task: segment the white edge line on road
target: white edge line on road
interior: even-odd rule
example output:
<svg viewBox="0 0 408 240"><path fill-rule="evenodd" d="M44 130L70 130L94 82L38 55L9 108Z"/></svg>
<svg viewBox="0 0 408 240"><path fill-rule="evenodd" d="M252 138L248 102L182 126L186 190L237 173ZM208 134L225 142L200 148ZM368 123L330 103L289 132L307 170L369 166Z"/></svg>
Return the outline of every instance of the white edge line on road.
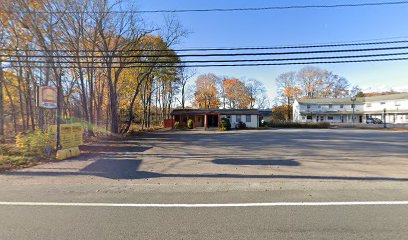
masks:
<svg viewBox="0 0 408 240"><path fill-rule="evenodd" d="M97 203L53 202L0 202L0 206L62 206L85 207L123 207L146 208L214 208L237 207L267 207L290 206L356 206L379 205L408 205L408 201L355 201L353 202L276 202L254 203L230 203L208 204L154 204L132 203Z"/></svg>

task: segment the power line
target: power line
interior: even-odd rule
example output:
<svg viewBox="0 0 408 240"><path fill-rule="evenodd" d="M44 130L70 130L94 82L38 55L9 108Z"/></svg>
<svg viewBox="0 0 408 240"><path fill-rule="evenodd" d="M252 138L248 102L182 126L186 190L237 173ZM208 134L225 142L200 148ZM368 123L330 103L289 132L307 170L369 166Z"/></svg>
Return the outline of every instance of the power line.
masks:
<svg viewBox="0 0 408 240"><path fill-rule="evenodd" d="M408 4L408 1L395 1L391 2L374 2L356 3L344 4L304 5L277 6L261 7L234 8L221 8L199 9L182 9L164 10L166 9L158 10L123 10L101 11L21 11L21 13L34 13L57 14L69 14L82 13L105 14L114 13L118 14L135 13L192 13L215 12L231 12L254 11L265 11L280 10L303 9L310 9L333 8L341 8L358 7L381 6L392 6L403 5ZM14 12L12 11L5 11L8 12Z"/></svg>
<svg viewBox="0 0 408 240"><path fill-rule="evenodd" d="M263 47L251 47L217 48L196 48L174 49L165 50L163 49L150 49L146 50L140 49L133 49L118 51L114 52L170 52L172 51L177 52L200 51L227 51L250 50L261 50L284 49L297 49L318 48L337 47L356 46L375 45L398 44L404 43L408 43L408 40L399 40L397 41L384 41L376 42L354 43L326 44L300 45L277 46ZM19 52L59 52L76 53L76 50L65 50L67 49L51 50L27 49L28 50L20 49L2 49L3 51L14 52L12 51ZM115 51L91 50L78 50L78 52L91 53L111 53Z"/></svg>
<svg viewBox="0 0 408 240"><path fill-rule="evenodd" d="M248 66L246 67L253 66L272 66L295 65L299 65L322 64L329 64L350 63L354 63L375 62L398 61L404 61L408 60L408 56L403 58L395 58L375 59L353 60L328 61L323 61L301 62L277 63L271 63L237 64L215 64L193 65L184 65L183 67L193 68L210 67L239 67ZM120 68L142 68L155 67L159 68L168 67L181 67L179 66L165 66L157 65L159 66L136 65L128 65L123 67L114 66L110 67L113 69ZM102 69L106 69L106 67L100 66L83 66L84 69L89 68ZM41 68L53 68L53 66L44 66L36 65L30 67ZM69 66L59 66L56 68L62 68L64 69L69 68L73 68ZM8 66L3 66L6 67Z"/></svg>
<svg viewBox="0 0 408 240"><path fill-rule="evenodd" d="M155 57L159 58L190 57L222 57L245 56L254 56L277 55L288 55L311 54L338 53L351 52L359 52L376 51L397 50L408 49L408 46L399 46L397 47L389 47L371 48L349 49L326 50L308 51L301 51L281 52L277 52L239 53L226 53L194 54L190 54L168 55L132 55L119 55L99 56L95 56L83 55L79 56L65 55L54 55L50 56L40 55L34 55L24 56L13 54L6 54L0 55L0 57L14 57L47 58L51 58L49 57L58 58L73 58L71 57L80 58L104 58L102 59L111 58L120 58L124 59L129 58L144 58Z"/></svg>
<svg viewBox="0 0 408 240"><path fill-rule="evenodd" d="M408 52L400 52L396 53L372 54L356 55L334 56L308 57L287 58L283 58L251 59L243 59L209 60L187 60L178 62L164 61L129 61L119 62L115 61L109 63L114 64L171 64L176 65L188 63L223 63L246 62L266 62L289 61L300 61L311 60L334 59L362 58L382 57L391 56L395 56L408 55ZM59 60L55 61L33 60L18 60L6 59L2 62L15 63L34 63L57 64L104 64L104 62L86 61L61 61Z"/></svg>

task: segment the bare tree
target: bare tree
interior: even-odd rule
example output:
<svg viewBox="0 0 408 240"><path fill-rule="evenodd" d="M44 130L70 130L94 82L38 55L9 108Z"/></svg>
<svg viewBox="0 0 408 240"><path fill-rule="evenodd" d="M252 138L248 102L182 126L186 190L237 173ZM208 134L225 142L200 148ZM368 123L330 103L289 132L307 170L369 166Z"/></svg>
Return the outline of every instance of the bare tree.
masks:
<svg viewBox="0 0 408 240"><path fill-rule="evenodd" d="M292 71L290 72L284 73L279 75L276 80L277 85L278 95L281 100L287 107L287 117L288 121L290 119L292 114L289 110L291 109L293 100L297 98L300 94L300 90L297 85L296 72Z"/></svg>
<svg viewBox="0 0 408 240"><path fill-rule="evenodd" d="M266 89L262 82L259 81L255 79L250 79L244 82L248 90L250 98L251 98L250 109L256 108L255 107L260 97L261 97L266 93Z"/></svg>
<svg viewBox="0 0 408 240"><path fill-rule="evenodd" d="M194 69L190 69L183 67L180 72L180 82L179 80L180 86L180 95L181 93L180 99L181 97L180 103L183 109L185 108L186 100L187 96L186 95L186 90L187 84L190 79L196 75L197 71Z"/></svg>

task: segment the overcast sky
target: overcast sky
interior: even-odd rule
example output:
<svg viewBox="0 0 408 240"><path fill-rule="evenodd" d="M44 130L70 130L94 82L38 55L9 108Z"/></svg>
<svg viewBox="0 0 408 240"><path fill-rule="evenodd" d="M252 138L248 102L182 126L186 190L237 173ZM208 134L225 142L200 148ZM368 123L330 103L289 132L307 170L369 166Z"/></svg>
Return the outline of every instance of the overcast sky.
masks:
<svg viewBox="0 0 408 240"><path fill-rule="evenodd" d="M175 48L198 47L231 47L288 45L322 43L391 39L395 40L408 39L408 5L398 5L396 6L366 7L326 9L306 9L271 11L241 12L180 13L176 14L182 23L192 33ZM408 61L394 62L365 63L318 65L345 77L353 84L358 85L364 89L381 90L392 88L398 90L404 89L408 91ZM284 1L244 0L225 1L219 0L140 0L135 3L138 10L176 9L227 8L323 4L350 3L356 3L357 1L319 1L288 0ZM199 68L198 73L214 73L221 76L230 76L252 78L262 81L266 86L271 97L276 96L275 78L282 72L300 69L303 66L264 66L257 67ZM144 14L144 18L149 22L159 23L163 18L163 14ZM373 2L376 0L358 1L357 2Z"/></svg>

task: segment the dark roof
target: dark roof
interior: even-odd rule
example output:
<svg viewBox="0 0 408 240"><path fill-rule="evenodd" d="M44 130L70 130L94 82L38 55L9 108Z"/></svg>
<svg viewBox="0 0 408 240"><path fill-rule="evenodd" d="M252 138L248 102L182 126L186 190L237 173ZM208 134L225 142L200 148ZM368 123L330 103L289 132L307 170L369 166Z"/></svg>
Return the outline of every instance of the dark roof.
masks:
<svg viewBox="0 0 408 240"><path fill-rule="evenodd" d="M258 110L260 114L260 115L265 116L272 116L272 109L261 109L263 110Z"/></svg>
<svg viewBox="0 0 408 240"><path fill-rule="evenodd" d="M408 93L399 93L397 94L391 94L375 96L365 97L360 97L356 98L356 104L362 104L366 102L380 101L389 100L408 99ZM352 103L351 98L317 98L315 99L298 99L296 100L300 103L307 104L350 104Z"/></svg>
<svg viewBox="0 0 408 240"><path fill-rule="evenodd" d="M214 113L218 114L219 113L225 115L231 115L240 114L244 115L248 114L253 115L258 115L260 114L258 110L256 109L175 109L172 111L172 115L185 114L189 114L193 115L198 114L207 114Z"/></svg>
<svg viewBox="0 0 408 240"><path fill-rule="evenodd" d="M297 99L298 102L304 104L350 104L352 103L351 98L317 98L315 99ZM362 104L364 103L363 98L356 98L356 104Z"/></svg>

